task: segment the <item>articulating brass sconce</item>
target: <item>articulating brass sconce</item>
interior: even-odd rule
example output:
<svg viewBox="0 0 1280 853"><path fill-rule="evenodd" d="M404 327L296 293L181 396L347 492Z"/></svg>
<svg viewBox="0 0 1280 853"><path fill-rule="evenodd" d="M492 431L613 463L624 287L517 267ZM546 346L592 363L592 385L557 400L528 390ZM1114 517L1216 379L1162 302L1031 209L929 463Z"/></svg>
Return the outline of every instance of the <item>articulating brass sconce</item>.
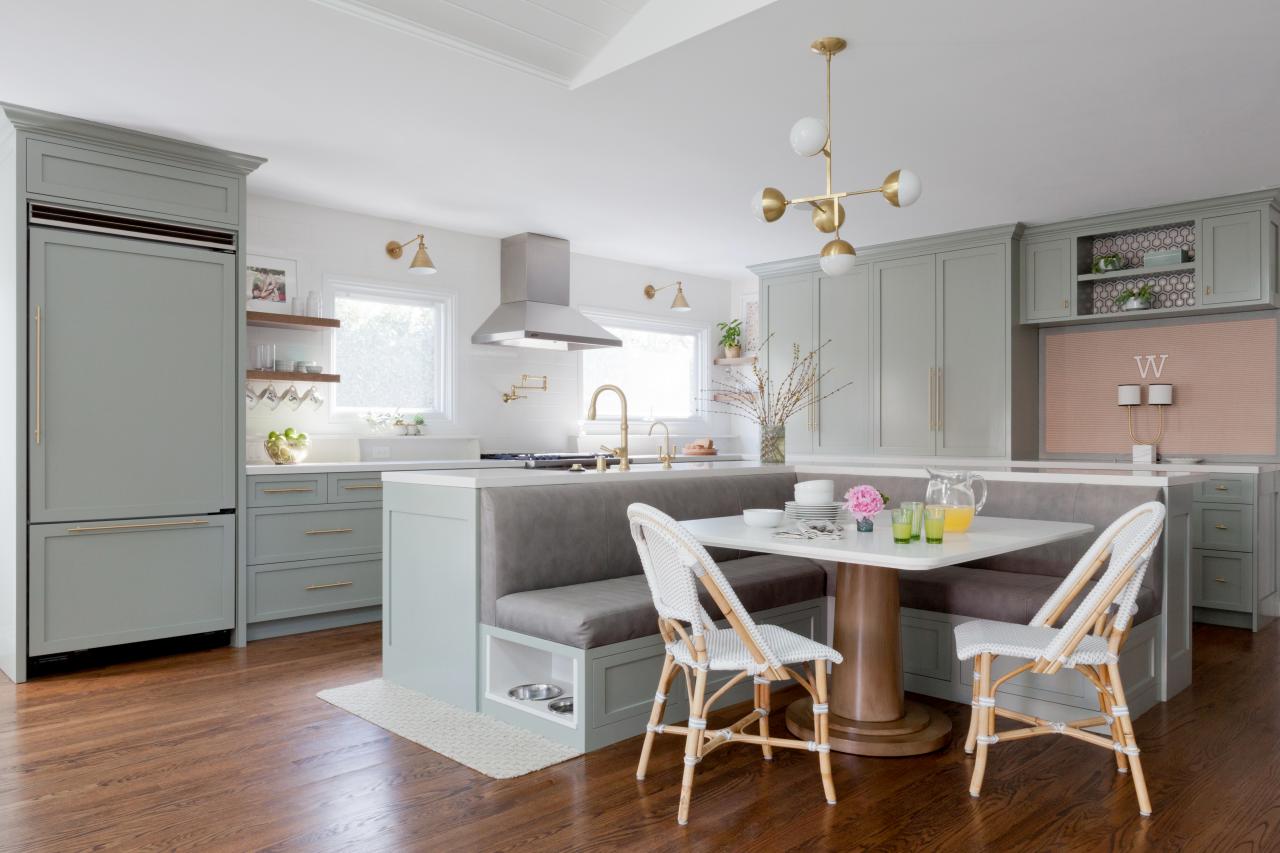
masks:
<svg viewBox="0 0 1280 853"><path fill-rule="evenodd" d="M537 376L533 376L525 374L521 376L520 385L513 384L510 393L504 392L502 395L502 399L505 404L518 399L527 399L527 395L520 394L519 391L547 391L549 383L547 375ZM542 380L540 385L530 385L526 384L532 379Z"/></svg>
<svg viewBox="0 0 1280 853"><path fill-rule="evenodd" d="M409 266L409 273L424 275L436 273L436 269L425 248L424 234L420 234L403 243L392 241L388 242L385 247L386 254L393 260L399 260L403 255L403 250L406 246L411 245L416 239L418 246Z"/></svg>
<svg viewBox="0 0 1280 853"><path fill-rule="evenodd" d="M675 286L677 291L675 296L671 305L671 310L684 312L692 309L684 296L681 281L677 281L672 284L657 288L651 283L645 285L643 292L646 298L650 300L654 299L657 293Z"/></svg>
<svg viewBox="0 0 1280 853"><path fill-rule="evenodd" d="M827 275L838 275L849 272L854 266L855 251L851 244L840 238L840 229L846 217L840 200L846 197L879 192L894 207L908 207L918 199L921 191L921 181L915 173L905 169L895 170L886 177L879 187L847 192L834 192L832 185L831 106L831 59L847 47L845 39L837 37L824 37L812 43L811 50L826 59L826 119L807 117L799 119L790 130L790 144L797 155L808 157L822 153L826 161L826 190L824 194L788 200L777 188L767 187L755 194L752 199L753 213L763 222L773 222L780 218L791 204L807 204L812 206L812 223L822 233L834 233L834 238L823 246L820 253L820 266Z"/></svg>

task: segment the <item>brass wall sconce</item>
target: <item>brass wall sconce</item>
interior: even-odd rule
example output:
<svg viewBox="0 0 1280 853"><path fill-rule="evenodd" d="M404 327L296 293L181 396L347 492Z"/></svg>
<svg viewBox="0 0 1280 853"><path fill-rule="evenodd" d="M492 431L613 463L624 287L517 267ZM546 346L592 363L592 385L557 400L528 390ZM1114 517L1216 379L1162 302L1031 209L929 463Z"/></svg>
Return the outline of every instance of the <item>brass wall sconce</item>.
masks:
<svg viewBox="0 0 1280 853"><path fill-rule="evenodd" d="M670 308L674 311L686 312L692 310L684 295L681 281L677 281L671 284L656 288L652 283L646 284L643 291L646 299L652 300L656 297L657 293L672 287L676 287L676 293Z"/></svg>
<svg viewBox="0 0 1280 853"><path fill-rule="evenodd" d="M1158 412L1158 427L1155 437L1148 440L1138 438L1134 428L1133 417L1134 408L1142 405L1142 386L1135 384L1117 385L1118 404L1127 409L1129 434L1132 442L1132 461L1136 463L1154 463L1156 459L1156 448L1163 437L1165 429L1165 408L1173 404L1173 386L1169 384L1153 384L1148 387L1147 404L1156 407Z"/></svg>
<svg viewBox="0 0 1280 853"><path fill-rule="evenodd" d="M518 399L527 399L527 395L517 393L521 391L539 391L546 392L549 388L548 378L546 375L538 376L532 376L524 373L521 377L520 384L513 384L510 392L503 392L502 399L505 404ZM540 385L532 385L526 384L531 380L540 380Z"/></svg>
<svg viewBox="0 0 1280 853"><path fill-rule="evenodd" d="M436 269L425 248L425 235L421 233L402 244L392 240L385 245L385 253L393 260L398 260L402 258L404 248L410 245L416 240L418 244L417 249L409 265L409 272L413 274L426 275L435 273Z"/></svg>

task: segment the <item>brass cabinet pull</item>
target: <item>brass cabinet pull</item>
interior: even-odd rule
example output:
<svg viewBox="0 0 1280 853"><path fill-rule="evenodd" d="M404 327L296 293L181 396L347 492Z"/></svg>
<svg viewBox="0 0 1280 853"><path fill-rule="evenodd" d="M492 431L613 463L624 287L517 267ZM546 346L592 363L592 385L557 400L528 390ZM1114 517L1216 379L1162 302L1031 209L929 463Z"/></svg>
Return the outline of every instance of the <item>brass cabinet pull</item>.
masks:
<svg viewBox="0 0 1280 853"><path fill-rule="evenodd" d="M1229 487L1224 484L1217 484L1214 488L1218 491L1227 491Z"/></svg>
<svg viewBox="0 0 1280 853"><path fill-rule="evenodd" d="M299 493L305 493L315 491L313 486L305 487L273 488L264 488L261 490L263 494L276 494Z"/></svg>
<svg viewBox="0 0 1280 853"><path fill-rule="evenodd" d="M384 486L380 483L376 484L353 484L355 485L344 484L343 487L346 490L381 490Z"/></svg>
<svg viewBox="0 0 1280 853"><path fill-rule="evenodd" d="M349 533L353 532L353 528L333 528L331 529L318 529L305 531L306 536L317 535L340 534Z"/></svg>
<svg viewBox="0 0 1280 853"><path fill-rule="evenodd" d="M936 430L935 401L936 403L936 369L931 367L929 370L929 427L930 431Z"/></svg>
<svg viewBox="0 0 1280 853"><path fill-rule="evenodd" d="M1062 308L1064 309L1068 309L1069 307L1069 300L1064 299L1062 303Z"/></svg>
<svg viewBox="0 0 1280 853"><path fill-rule="evenodd" d="M342 581L340 582L336 582L320 584L314 584L306 586L305 590L310 591L327 589L345 587L354 585L352 581Z"/></svg>
<svg viewBox="0 0 1280 853"><path fill-rule="evenodd" d="M1215 528L1219 530L1227 530L1228 526L1224 523L1216 523Z"/></svg>
<svg viewBox="0 0 1280 853"><path fill-rule="evenodd" d="M208 520L198 519L168 522L135 523L97 526L89 527L74 527L66 529L68 533L118 532L127 530L168 528L190 526L204 526L209 524Z"/></svg>
<svg viewBox="0 0 1280 853"><path fill-rule="evenodd" d="M937 408L936 421L936 429L940 431L944 429L945 416L944 413L945 405L944 386L945 382L944 373L944 368L938 367L936 371L937 378L936 383Z"/></svg>
<svg viewBox="0 0 1280 853"><path fill-rule="evenodd" d="M34 344L35 369L34 434L34 440L37 445L41 445L42 435L42 321L41 306L37 305L35 309L34 322L35 339Z"/></svg>
<svg viewBox="0 0 1280 853"><path fill-rule="evenodd" d="M1221 577L1216 577L1215 576L1214 581L1220 583L1226 583L1228 582L1225 578Z"/></svg>

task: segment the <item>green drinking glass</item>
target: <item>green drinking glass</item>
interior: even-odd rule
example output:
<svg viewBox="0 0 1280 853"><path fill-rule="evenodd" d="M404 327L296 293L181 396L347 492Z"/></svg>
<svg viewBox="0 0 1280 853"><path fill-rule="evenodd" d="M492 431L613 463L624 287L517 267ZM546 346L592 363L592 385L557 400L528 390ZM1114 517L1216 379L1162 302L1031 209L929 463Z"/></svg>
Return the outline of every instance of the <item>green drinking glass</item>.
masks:
<svg viewBox="0 0 1280 853"><path fill-rule="evenodd" d="M912 511L906 507L900 507L892 510L892 530L894 542L900 544L909 543L912 539Z"/></svg>
<svg viewBox="0 0 1280 853"><path fill-rule="evenodd" d="M946 507L941 505L930 505L925 507L923 520L924 536L926 543L933 544L941 544L943 540Z"/></svg>
<svg viewBox="0 0 1280 853"><path fill-rule="evenodd" d="M912 514L911 525L911 541L917 541L921 538L924 509L924 503L919 501L909 501L900 503L901 508L909 509Z"/></svg>

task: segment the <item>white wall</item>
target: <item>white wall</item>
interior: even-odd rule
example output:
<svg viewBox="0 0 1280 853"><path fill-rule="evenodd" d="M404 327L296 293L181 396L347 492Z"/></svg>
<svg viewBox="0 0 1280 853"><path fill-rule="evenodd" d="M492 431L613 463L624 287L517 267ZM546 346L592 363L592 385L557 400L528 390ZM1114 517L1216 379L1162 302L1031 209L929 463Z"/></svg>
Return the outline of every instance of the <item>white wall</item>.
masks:
<svg viewBox="0 0 1280 853"><path fill-rule="evenodd" d="M734 416L727 418L730 434L738 447L747 455L758 455L759 445L759 428L755 423L742 417ZM733 279L730 285L730 311L736 317L741 318L744 312L743 307L747 301L758 301L760 291L758 278L752 274ZM758 355L758 353L744 351L744 355Z"/></svg>
<svg viewBox="0 0 1280 853"><path fill-rule="evenodd" d="M248 200L248 253L297 260L301 292L324 289L326 276L450 292L456 297L455 385L454 417L451 423L430 424L427 432L442 435L479 435L482 450L571 450L583 414L577 353L471 345L469 336L499 303L499 240L253 195ZM647 281L663 284L680 279L693 310L675 317L711 327L732 312L728 281L575 254L571 255L572 304L662 317L670 316L668 290L651 302L641 293ZM251 453L268 430L292 426L318 437L366 435L371 431L363 422L331 421L328 405L316 411L309 401L296 413L285 404L272 413L263 404L249 411L247 421ZM280 357L315 360L328 365L328 332L249 329L249 343L276 342ZM390 260L382 250L388 240L402 241L425 230L428 250L439 272L427 278L408 274L408 255L399 261ZM524 373L549 376L549 392L528 392L528 399L503 404L500 396ZM716 417L708 423L708 433L723 436L729 428L724 419ZM643 453L648 444L640 439L646 429L633 429L633 446Z"/></svg>

